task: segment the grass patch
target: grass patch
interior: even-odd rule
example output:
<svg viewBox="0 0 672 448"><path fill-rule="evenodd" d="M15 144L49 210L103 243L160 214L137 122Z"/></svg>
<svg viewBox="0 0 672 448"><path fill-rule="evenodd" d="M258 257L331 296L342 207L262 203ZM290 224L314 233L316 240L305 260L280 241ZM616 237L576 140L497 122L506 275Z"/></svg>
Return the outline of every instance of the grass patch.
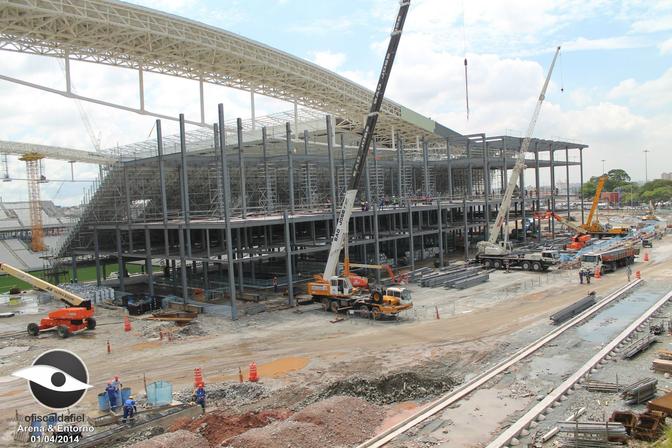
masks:
<svg viewBox="0 0 672 448"><path fill-rule="evenodd" d="M8 292L11 288L16 287L20 288L22 290L28 290L32 288L29 284L8 275L0 275L0 294ZM77 274L79 282L96 281L96 270L95 265L91 266L86 266L78 267ZM109 277L110 273L119 271L119 267L117 263L105 263L105 272ZM137 273L141 272L141 266L136 264L126 264L126 267L129 273ZM43 280L45 274L42 269L37 271L31 271L30 274ZM160 270L162 268L155 265L154 271ZM101 266L101 276L102 274L102 264ZM71 276L71 271L69 273Z"/></svg>

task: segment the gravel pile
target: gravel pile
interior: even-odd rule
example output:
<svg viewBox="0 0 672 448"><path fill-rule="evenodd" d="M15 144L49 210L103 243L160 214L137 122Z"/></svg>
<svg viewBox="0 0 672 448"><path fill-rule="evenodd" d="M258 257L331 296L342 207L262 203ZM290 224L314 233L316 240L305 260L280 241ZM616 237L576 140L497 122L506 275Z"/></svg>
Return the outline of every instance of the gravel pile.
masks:
<svg viewBox="0 0 672 448"><path fill-rule="evenodd" d="M400 372L373 379L368 378L354 377L332 383L321 392L308 400L311 402L337 395L348 395L363 398L370 402L378 404L388 404L405 401L422 399L442 394L452 389L458 383L451 377L434 377L413 372Z"/></svg>
<svg viewBox="0 0 672 448"><path fill-rule="evenodd" d="M281 447L304 448L340 447L355 445L365 440L373 434L382 421L385 413L381 408L358 398L343 396L335 396L317 403L312 404L285 420L272 423L264 427L252 429L225 442L222 446L237 448L272 448Z"/></svg>
<svg viewBox="0 0 672 448"><path fill-rule="evenodd" d="M257 383L244 382L246 383L222 383L206 384L205 387L208 404L216 403L222 406L235 407L246 405L259 400L268 396L268 392L264 385ZM179 401L186 402L192 401L193 392L193 388L185 388L174 394L174 398Z"/></svg>
<svg viewBox="0 0 672 448"><path fill-rule="evenodd" d="M209 442L200 435L184 430L180 430L178 431L159 435L132 445L130 448L171 448L175 447L184 448L210 448Z"/></svg>
<svg viewBox="0 0 672 448"><path fill-rule="evenodd" d="M181 327L171 322L147 321L141 331L142 336L149 339L159 338L162 332L166 339L169 333L171 334L173 339L181 339L192 336L204 336L208 334L208 331L203 328L198 320L194 320L186 325Z"/></svg>
<svg viewBox="0 0 672 448"><path fill-rule="evenodd" d="M134 446L138 443L162 434L165 432L165 429L159 426L140 432L132 435L122 443L115 444L115 447L120 448L128 448Z"/></svg>

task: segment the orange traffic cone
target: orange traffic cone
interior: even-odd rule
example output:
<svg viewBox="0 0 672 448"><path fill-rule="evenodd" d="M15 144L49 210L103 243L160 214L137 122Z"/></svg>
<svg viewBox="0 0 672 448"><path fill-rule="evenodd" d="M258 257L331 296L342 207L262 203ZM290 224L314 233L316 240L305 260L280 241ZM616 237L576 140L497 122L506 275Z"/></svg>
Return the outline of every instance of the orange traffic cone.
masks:
<svg viewBox="0 0 672 448"><path fill-rule="evenodd" d="M248 381L253 382L257 382L259 379L256 362L254 360L249 366L249 372Z"/></svg>
<svg viewBox="0 0 672 448"><path fill-rule="evenodd" d="M197 386L202 383L203 383L203 379L202 372L201 368L197 368L195 369L194 370L194 385Z"/></svg>
<svg viewBox="0 0 672 448"><path fill-rule="evenodd" d="M649 261L649 254L650 253L646 252L644 254L644 261L647 262Z"/></svg>
<svg viewBox="0 0 672 448"><path fill-rule="evenodd" d="M127 332L131 331L131 325L130 320L128 316L125 316L124 321L124 331Z"/></svg>
<svg viewBox="0 0 672 448"><path fill-rule="evenodd" d="M641 279L641 274L639 270L637 272L636 270L635 276L637 279Z"/></svg>
<svg viewBox="0 0 672 448"><path fill-rule="evenodd" d="M601 277L601 270L598 266L597 268L596 266L594 274L595 279L600 279Z"/></svg>

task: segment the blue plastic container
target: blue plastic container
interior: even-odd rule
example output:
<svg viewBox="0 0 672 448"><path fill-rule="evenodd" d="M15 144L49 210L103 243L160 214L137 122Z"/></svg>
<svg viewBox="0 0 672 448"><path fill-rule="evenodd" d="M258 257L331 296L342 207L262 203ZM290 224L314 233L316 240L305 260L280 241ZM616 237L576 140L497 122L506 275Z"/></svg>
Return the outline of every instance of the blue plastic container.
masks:
<svg viewBox="0 0 672 448"><path fill-rule="evenodd" d="M147 385L147 400L150 405L155 406L170 404L172 401L172 384L168 382L164 381L158 381Z"/></svg>
<svg viewBox="0 0 672 448"><path fill-rule="evenodd" d="M107 392L103 392L98 394L98 398L99 410L102 411L108 411L110 408L110 403L109 398Z"/></svg>
<svg viewBox="0 0 672 448"><path fill-rule="evenodd" d="M121 400L119 401L119 405L122 406L126 399L127 399L132 395L130 387L126 387L121 389Z"/></svg>

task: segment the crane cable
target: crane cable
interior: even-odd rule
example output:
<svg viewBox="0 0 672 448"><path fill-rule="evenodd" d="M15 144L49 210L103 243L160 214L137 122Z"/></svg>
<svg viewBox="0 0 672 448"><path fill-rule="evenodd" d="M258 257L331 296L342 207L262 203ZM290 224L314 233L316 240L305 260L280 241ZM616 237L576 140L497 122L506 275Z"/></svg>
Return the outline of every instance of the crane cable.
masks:
<svg viewBox="0 0 672 448"><path fill-rule="evenodd" d="M466 118L468 122L469 119L470 110L469 107L469 102L468 79L468 64L466 48L466 10L464 0L462 1L463 17L463 42L464 64L465 86L466 114Z"/></svg>

